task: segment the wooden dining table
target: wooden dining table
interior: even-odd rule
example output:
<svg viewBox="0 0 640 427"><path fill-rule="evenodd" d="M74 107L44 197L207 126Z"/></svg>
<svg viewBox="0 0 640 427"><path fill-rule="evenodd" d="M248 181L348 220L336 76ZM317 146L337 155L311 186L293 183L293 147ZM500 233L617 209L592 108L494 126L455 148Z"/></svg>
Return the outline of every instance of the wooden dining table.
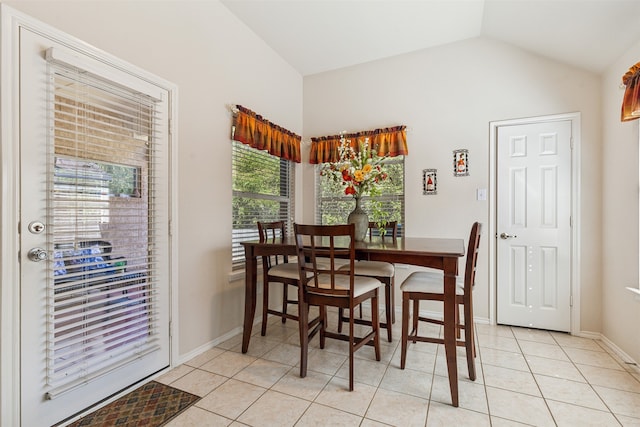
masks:
<svg viewBox="0 0 640 427"><path fill-rule="evenodd" d="M356 258L360 260L380 261L434 268L444 271L444 342L453 407L458 407L457 378L456 336L455 314L456 276L458 272L458 260L465 255L464 239L446 238L421 238L403 237L395 240L375 238L356 243ZM296 245L293 235L270 242L250 241L241 242L245 250L245 303L242 348L243 353L247 352L252 331L257 301L257 275L258 257L273 255L296 255Z"/></svg>

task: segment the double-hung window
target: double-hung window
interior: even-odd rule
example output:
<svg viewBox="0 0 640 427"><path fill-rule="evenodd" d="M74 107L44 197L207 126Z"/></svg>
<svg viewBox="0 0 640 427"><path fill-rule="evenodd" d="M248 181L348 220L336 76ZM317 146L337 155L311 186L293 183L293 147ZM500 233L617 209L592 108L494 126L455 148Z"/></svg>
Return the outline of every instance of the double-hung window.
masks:
<svg viewBox="0 0 640 427"><path fill-rule="evenodd" d="M236 141L232 141L233 145L232 152L233 193L232 204L233 218L232 241L232 261L233 269L238 269L244 266L244 249L240 242L258 239L257 221L285 221L287 230L292 230L292 224L294 213L294 162L278 157Z"/></svg>
<svg viewBox="0 0 640 427"><path fill-rule="evenodd" d="M368 214L370 221L398 221L398 236L404 235L404 213L405 209L404 190L404 156L388 157L384 162L384 169L390 177L379 185L382 194L375 197L366 196L362 198L363 208ZM347 217L354 207L355 203L352 195L345 195L344 187L341 183L334 180L328 175L320 175L321 165L316 165L316 222L320 224L343 224L347 222Z"/></svg>

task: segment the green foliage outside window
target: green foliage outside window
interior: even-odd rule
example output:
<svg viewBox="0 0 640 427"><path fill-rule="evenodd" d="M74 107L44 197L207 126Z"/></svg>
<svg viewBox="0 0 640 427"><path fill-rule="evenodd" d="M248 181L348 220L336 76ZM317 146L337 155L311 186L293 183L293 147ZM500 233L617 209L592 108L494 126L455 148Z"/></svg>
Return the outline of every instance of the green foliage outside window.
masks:
<svg viewBox="0 0 640 427"><path fill-rule="evenodd" d="M257 221L271 222L281 220L286 221L286 230L292 230L293 203L294 181L293 183L294 166L292 162L273 156L265 151L260 151L233 140L232 175L232 258L233 268L242 268L244 261L244 250L241 241L258 239Z"/></svg>
<svg viewBox="0 0 640 427"><path fill-rule="evenodd" d="M233 160L234 177L233 182L233 192L234 196L232 201L233 217L233 228L256 228L256 221L273 221L281 219L283 209L287 212L288 200L288 187L284 181L287 177L288 162L260 151L239 144L236 148L237 152Z"/></svg>
<svg viewBox="0 0 640 427"><path fill-rule="evenodd" d="M139 168L135 167L103 163L97 163L99 167L109 175L111 176L111 180L109 184L109 193L116 196L140 197L139 182Z"/></svg>
<svg viewBox="0 0 640 427"><path fill-rule="evenodd" d="M379 194L375 196L367 196L362 199L362 207L368 213L370 220L375 222L384 221L397 221L402 225L404 209L404 164L402 156L386 160L384 169L390 177L378 185ZM318 175L317 189L318 193L317 216L320 223L329 225L346 223L349 214L355 206L355 200L350 196L344 194L344 185L340 182L327 175Z"/></svg>

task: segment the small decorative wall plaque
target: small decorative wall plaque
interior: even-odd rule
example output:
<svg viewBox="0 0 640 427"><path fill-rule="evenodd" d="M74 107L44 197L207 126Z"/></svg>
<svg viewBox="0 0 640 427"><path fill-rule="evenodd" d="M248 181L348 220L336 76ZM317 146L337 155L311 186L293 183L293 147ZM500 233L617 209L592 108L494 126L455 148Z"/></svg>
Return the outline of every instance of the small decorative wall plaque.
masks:
<svg viewBox="0 0 640 427"><path fill-rule="evenodd" d="M468 149L459 149L453 151L453 158L454 176L469 176L468 161Z"/></svg>
<svg viewBox="0 0 640 427"><path fill-rule="evenodd" d="M423 195L433 195L437 194L437 169L423 169Z"/></svg>

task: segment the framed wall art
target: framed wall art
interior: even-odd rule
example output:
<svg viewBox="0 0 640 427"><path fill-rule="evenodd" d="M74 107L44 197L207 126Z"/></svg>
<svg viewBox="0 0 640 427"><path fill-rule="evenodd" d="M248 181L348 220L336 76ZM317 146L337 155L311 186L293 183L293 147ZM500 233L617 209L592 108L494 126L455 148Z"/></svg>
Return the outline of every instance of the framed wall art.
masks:
<svg viewBox="0 0 640 427"><path fill-rule="evenodd" d="M454 176L469 176L469 168L468 149L459 149L453 151L453 162Z"/></svg>
<svg viewBox="0 0 640 427"><path fill-rule="evenodd" d="M437 194L437 169L423 169L423 195L433 195Z"/></svg>

